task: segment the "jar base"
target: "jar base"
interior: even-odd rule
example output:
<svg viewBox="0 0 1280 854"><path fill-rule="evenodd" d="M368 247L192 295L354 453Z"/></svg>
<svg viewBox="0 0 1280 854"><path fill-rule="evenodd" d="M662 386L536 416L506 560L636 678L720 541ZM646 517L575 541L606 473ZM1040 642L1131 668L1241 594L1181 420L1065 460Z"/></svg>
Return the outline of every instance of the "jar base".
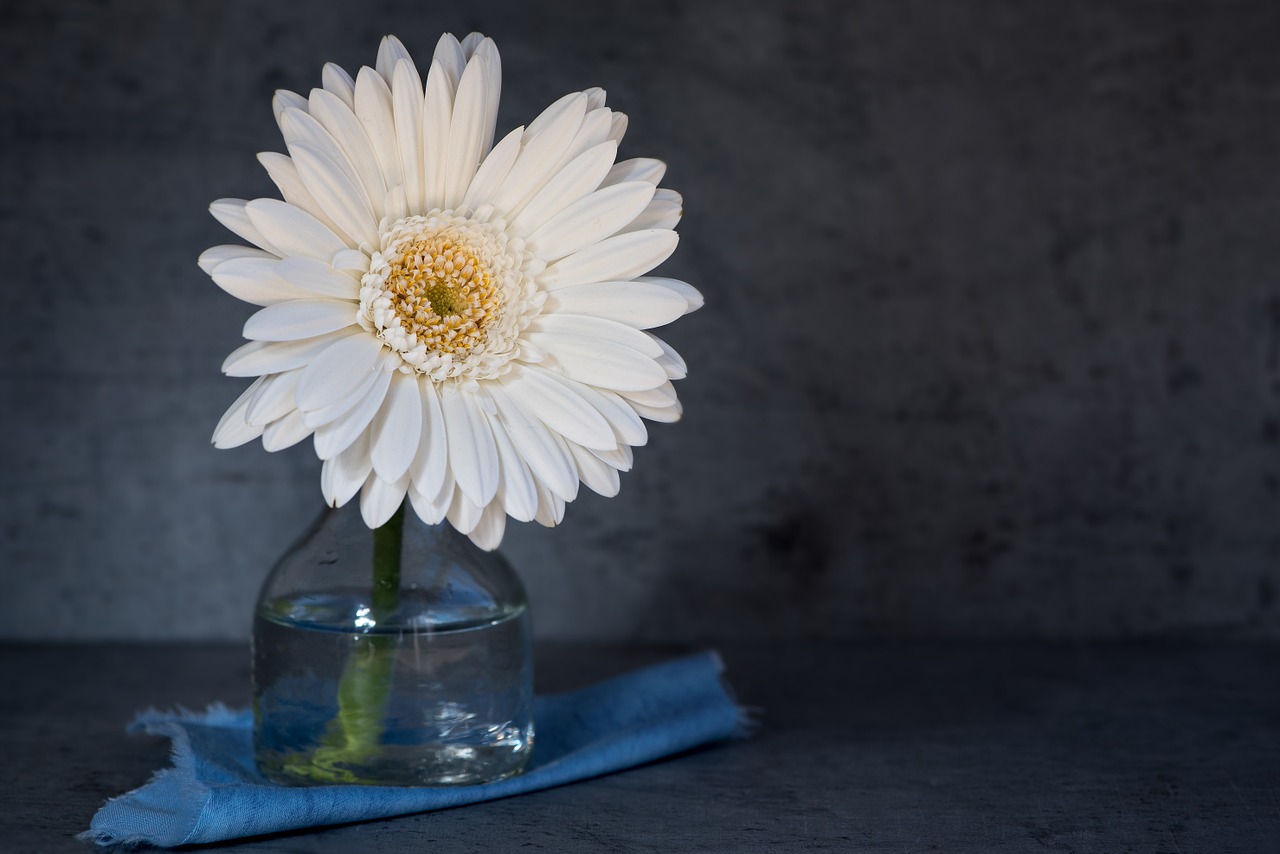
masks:
<svg viewBox="0 0 1280 854"><path fill-rule="evenodd" d="M531 754L531 744L526 743L518 745L486 746L439 744L405 746L381 745L374 756L356 759L342 756L338 751L321 748L308 752L263 751L255 757L259 772L271 782L286 786L373 785L406 787L475 785L494 782L517 775L525 769Z"/></svg>

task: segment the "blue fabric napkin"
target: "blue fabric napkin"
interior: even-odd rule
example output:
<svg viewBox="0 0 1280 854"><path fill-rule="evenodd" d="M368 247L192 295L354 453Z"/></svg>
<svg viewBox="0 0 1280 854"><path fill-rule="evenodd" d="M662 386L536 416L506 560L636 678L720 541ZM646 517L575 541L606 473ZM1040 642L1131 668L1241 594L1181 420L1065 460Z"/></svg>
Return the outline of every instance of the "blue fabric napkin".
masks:
<svg viewBox="0 0 1280 854"><path fill-rule="evenodd" d="M530 768L522 775L485 785L429 788L334 786L292 788L272 784L258 775L252 761L252 714L247 710L234 711L217 704L204 713L141 713L129 729L171 737L174 768L159 771L147 785L105 803L81 837L102 844L173 846L215 842L270 833L402 815L500 798L612 773L709 743L745 735L744 717L721 678L723 666L718 654L709 652L643 669L572 693L537 698L535 709L536 739Z"/></svg>

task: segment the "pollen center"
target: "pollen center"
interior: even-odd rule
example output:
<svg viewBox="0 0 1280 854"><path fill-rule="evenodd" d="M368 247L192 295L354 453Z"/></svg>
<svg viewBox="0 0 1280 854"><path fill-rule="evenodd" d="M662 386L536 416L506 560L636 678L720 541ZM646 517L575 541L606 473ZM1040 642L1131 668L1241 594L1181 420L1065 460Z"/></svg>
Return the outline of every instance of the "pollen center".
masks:
<svg viewBox="0 0 1280 854"><path fill-rule="evenodd" d="M399 328L430 353L466 354L483 343L486 328L501 311L502 297L490 271L474 249L457 235L446 232L417 238L400 248L399 258L391 258L383 287L400 322Z"/></svg>
<svg viewBox="0 0 1280 854"><path fill-rule="evenodd" d="M425 295L435 313L442 317L461 314L455 292L447 285L439 282L427 290Z"/></svg>
<svg viewBox="0 0 1280 854"><path fill-rule="evenodd" d="M438 382L454 377L487 378L499 376L519 351L519 334L540 311L545 298L539 294L533 276L524 265L534 263L521 241L509 239L501 222L476 219L462 213L437 210L423 216L409 216L383 226L380 250L371 253L368 271L361 277L359 324L401 357L400 371L416 372Z"/></svg>

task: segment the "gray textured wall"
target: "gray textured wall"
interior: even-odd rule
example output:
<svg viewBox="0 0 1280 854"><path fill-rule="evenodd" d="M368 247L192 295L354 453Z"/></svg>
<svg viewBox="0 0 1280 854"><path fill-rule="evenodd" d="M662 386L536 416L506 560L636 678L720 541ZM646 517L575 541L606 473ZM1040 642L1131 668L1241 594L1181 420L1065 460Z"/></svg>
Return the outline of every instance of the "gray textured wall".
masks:
<svg viewBox="0 0 1280 854"><path fill-rule="evenodd" d="M327 59L354 68L372 61L379 36L395 31L423 58L441 31L484 30L498 40L507 74L500 128L525 122L560 93L598 84L633 118L623 154L663 156L687 202L681 249L664 270L700 286L708 307L674 326L669 337L691 362L684 423L655 429L618 499L580 498L558 531L516 525L503 548L526 576L542 637L583 637L1280 635L1280 9L1276 3L549 3L263 2L0 3L0 237L3 428L0 445L0 635L12 637L242 637L263 572L319 507L318 465L307 444L273 456L256 447L215 452L207 436L242 384L217 371L250 309L221 292L194 265L199 251L228 237L204 211L214 197L274 194L253 153L281 149L268 102L275 87L309 90Z"/></svg>

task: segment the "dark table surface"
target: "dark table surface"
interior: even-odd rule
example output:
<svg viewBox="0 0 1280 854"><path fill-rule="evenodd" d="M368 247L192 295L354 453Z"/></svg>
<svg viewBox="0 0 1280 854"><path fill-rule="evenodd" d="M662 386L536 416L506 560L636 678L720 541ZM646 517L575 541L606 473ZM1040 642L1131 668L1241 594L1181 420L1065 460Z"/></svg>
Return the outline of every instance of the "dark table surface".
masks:
<svg viewBox="0 0 1280 854"><path fill-rule="evenodd" d="M217 846L247 852L657 851L1060 852L1280 852L1280 647L1272 645L810 645L721 648L742 702L759 708L761 724L751 740L707 749L594 781L464 808ZM137 708L248 703L247 649L224 645L96 645L0 646L0 753L10 772L0 777L0 852L90 851L74 838L104 799L141 785L168 760L165 740L124 734L124 726ZM556 645L539 648L539 690L564 690L688 651L674 648Z"/></svg>

